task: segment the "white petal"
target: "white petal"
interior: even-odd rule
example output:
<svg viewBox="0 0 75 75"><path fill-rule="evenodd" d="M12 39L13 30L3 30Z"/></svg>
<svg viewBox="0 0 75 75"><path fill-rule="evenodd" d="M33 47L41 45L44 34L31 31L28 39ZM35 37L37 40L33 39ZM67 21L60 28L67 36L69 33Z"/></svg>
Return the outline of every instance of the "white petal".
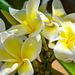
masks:
<svg viewBox="0 0 75 75"><path fill-rule="evenodd" d="M29 24L33 24L31 23L33 22L36 17L37 19L37 12L40 2L40 0L29 0L26 6L26 12L29 23Z"/></svg>
<svg viewBox="0 0 75 75"><path fill-rule="evenodd" d="M28 36L33 37L39 34L44 27L44 22L40 19L35 19L32 24L33 28L33 32Z"/></svg>
<svg viewBox="0 0 75 75"><path fill-rule="evenodd" d="M54 43L50 42L49 41L48 47L52 49L54 49L55 45Z"/></svg>
<svg viewBox="0 0 75 75"><path fill-rule="evenodd" d="M53 21L52 26L45 26L42 32L45 38L51 41L53 39L57 37L59 32L59 28L57 24L58 23L54 23Z"/></svg>
<svg viewBox="0 0 75 75"><path fill-rule="evenodd" d="M39 9L39 11L42 11L40 12L45 13L47 6L47 4L49 0L42 0L42 3Z"/></svg>
<svg viewBox="0 0 75 75"><path fill-rule="evenodd" d="M63 7L61 2L59 1L61 0L53 0L52 6L53 14L54 15L61 17L65 15L66 15L66 14Z"/></svg>
<svg viewBox="0 0 75 75"><path fill-rule="evenodd" d="M27 39L26 40L23 45L22 49L22 53L21 56L22 54L22 59L25 59L26 58L30 60L31 61L32 61L37 58L37 57L41 51L42 44L41 37L42 36L38 35L35 37L30 37Z"/></svg>
<svg viewBox="0 0 75 75"><path fill-rule="evenodd" d="M24 63L18 68L18 71L19 75L33 75L34 71L31 63L28 59L24 59Z"/></svg>
<svg viewBox="0 0 75 75"><path fill-rule="evenodd" d="M26 6L28 1L25 1L23 5L22 9L26 9Z"/></svg>
<svg viewBox="0 0 75 75"><path fill-rule="evenodd" d="M6 52L8 52L14 57L20 60L21 56L21 50L23 43L23 41L18 37L11 36L7 38L3 43L4 48L8 51Z"/></svg>
<svg viewBox="0 0 75 75"><path fill-rule="evenodd" d="M45 16L42 12L38 11L38 16L40 16L43 21L47 23L50 23L49 19Z"/></svg>
<svg viewBox="0 0 75 75"><path fill-rule="evenodd" d="M2 44L0 44L0 61L9 62L17 62L18 60L12 56L9 52L6 51Z"/></svg>
<svg viewBox="0 0 75 75"><path fill-rule="evenodd" d="M16 36L20 36L31 33L31 29L27 26L21 25L15 25L17 26L13 26L7 31Z"/></svg>
<svg viewBox="0 0 75 75"><path fill-rule="evenodd" d="M9 34L6 30L5 32L0 33L0 42L3 43L8 37L12 35L13 34Z"/></svg>
<svg viewBox="0 0 75 75"><path fill-rule="evenodd" d="M66 15L64 18L64 19L69 20L73 22L75 22L75 13L73 13Z"/></svg>
<svg viewBox="0 0 75 75"><path fill-rule="evenodd" d="M26 21L27 23L26 11L27 10L19 10L11 8L9 8L9 13L20 23L25 24ZM25 21L25 22L24 23L24 21Z"/></svg>
<svg viewBox="0 0 75 75"><path fill-rule="evenodd" d="M1 18L0 19L0 32L2 32L6 30L5 28L5 24Z"/></svg>
<svg viewBox="0 0 75 75"><path fill-rule="evenodd" d="M17 69L21 64L22 63L4 63L2 67L1 66L0 75L7 75Z"/></svg>
<svg viewBox="0 0 75 75"><path fill-rule="evenodd" d="M54 47L54 51L56 58L57 58L64 61L68 59L71 60L70 58L73 58L73 52L72 51L68 49L67 44L64 42L62 42L58 44Z"/></svg>

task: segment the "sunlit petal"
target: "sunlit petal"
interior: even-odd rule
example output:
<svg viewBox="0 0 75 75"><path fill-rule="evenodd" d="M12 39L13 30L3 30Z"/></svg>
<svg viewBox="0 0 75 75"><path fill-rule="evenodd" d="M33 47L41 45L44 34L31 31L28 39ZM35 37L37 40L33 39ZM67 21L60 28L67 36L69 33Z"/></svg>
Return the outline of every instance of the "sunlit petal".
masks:
<svg viewBox="0 0 75 75"><path fill-rule="evenodd" d="M61 4L60 0L53 0L52 6L53 14L54 15L61 17L66 15L66 14L63 7L62 2Z"/></svg>
<svg viewBox="0 0 75 75"><path fill-rule="evenodd" d="M32 30L27 26L21 25L15 25L17 26L12 26L9 30L8 28L8 32L9 32L17 36L20 36L31 33Z"/></svg>
<svg viewBox="0 0 75 75"><path fill-rule="evenodd" d="M63 20L65 21L60 22L66 34L69 38L73 36L71 35L73 35L75 31L75 27L73 23L71 21L67 21Z"/></svg>
<svg viewBox="0 0 75 75"><path fill-rule="evenodd" d="M36 36L36 35L40 33L40 32L44 27L44 22L40 19L35 19L32 24L33 30L32 28L33 31L30 35L30 37Z"/></svg>
<svg viewBox="0 0 75 75"><path fill-rule="evenodd" d="M73 14L69 14L64 17L64 19L69 20L75 23L75 13L71 13Z"/></svg>
<svg viewBox="0 0 75 75"><path fill-rule="evenodd" d="M57 37L58 36L59 28L56 24L58 23L52 23L52 25L50 26L45 26L42 32L45 38L49 40L51 40Z"/></svg>
<svg viewBox="0 0 75 75"><path fill-rule="evenodd" d="M29 24L33 24L32 23L35 18L37 18L37 13L36 15L40 2L40 0L29 0L26 6L26 12L29 23Z"/></svg>
<svg viewBox="0 0 75 75"><path fill-rule="evenodd" d="M4 63L2 67L1 66L0 74L3 75L7 75L17 69L21 64L22 63Z"/></svg>
<svg viewBox="0 0 75 75"><path fill-rule="evenodd" d="M64 42L62 42L60 43L54 47L54 51L56 58L61 59L59 60L63 60L68 59L73 57L73 52L72 51L68 49L67 44Z"/></svg>
<svg viewBox="0 0 75 75"><path fill-rule="evenodd" d="M9 52L6 51L2 45L1 43L0 45L0 61L13 62L17 62L18 60L12 56Z"/></svg>
<svg viewBox="0 0 75 75"><path fill-rule="evenodd" d="M23 42L19 37L15 37L11 36L7 38L3 43L3 44L5 48L10 54L16 58L21 58L21 50Z"/></svg>
<svg viewBox="0 0 75 75"><path fill-rule="evenodd" d="M59 25L60 27L61 25L59 19L57 16L53 15L52 17L53 21L57 22Z"/></svg>
<svg viewBox="0 0 75 75"><path fill-rule="evenodd" d="M19 75L33 75L34 71L31 63L28 59L24 59L24 63L18 68L18 71Z"/></svg>
<svg viewBox="0 0 75 75"><path fill-rule="evenodd" d="M47 12L46 14L45 12L45 16L49 19L49 23L51 23L52 19L52 15L51 14Z"/></svg>
<svg viewBox="0 0 75 75"><path fill-rule="evenodd" d="M11 8L9 8L9 11L12 16L20 23L27 24L27 20L26 11L24 10L19 10Z"/></svg>
<svg viewBox="0 0 75 75"><path fill-rule="evenodd" d="M47 23L50 23L49 19L41 12L38 11L38 13L42 20Z"/></svg>
<svg viewBox="0 0 75 75"><path fill-rule="evenodd" d="M36 60L36 58L39 54L41 50L42 44L41 37L42 36L38 35L35 37L29 37L24 43L22 48L22 52L21 56L22 54L22 59L26 58L30 60L31 61L33 61L35 58Z"/></svg>

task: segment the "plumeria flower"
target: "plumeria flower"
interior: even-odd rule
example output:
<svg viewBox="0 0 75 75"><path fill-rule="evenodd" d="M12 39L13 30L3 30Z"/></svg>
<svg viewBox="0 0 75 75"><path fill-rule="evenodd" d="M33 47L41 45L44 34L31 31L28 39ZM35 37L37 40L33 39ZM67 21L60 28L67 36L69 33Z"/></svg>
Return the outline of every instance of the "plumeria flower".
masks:
<svg viewBox="0 0 75 75"><path fill-rule="evenodd" d="M66 13L60 0L53 0L52 5L52 17L54 21L55 21L61 26L59 21L57 17L56 16L63 18L66 14Z"/></svg>
<svg viewBox="0 0 75 75"><path fill-rule="evenodd" d="M74 23L75 26L75 20L74 16L75 18L75 13L68 14L66 13L60 0L53 0L52 6L52 10L53 20L57 22L60 26L62 26L59 21L58 18L59 17L60 17L64 19L64 20L71 21L73 23ZM58 17L56 17L57 15Z"/></svg>
<svg viewBox="0 0 75 75"><path fill-rule="evenodd" d="M42 32L45 38L49 40L50 42L49 44L52 49L53 47L53 43L51 43L52 38L53 39L57 37L59 32L59 25L55 22L53 20L51 14L47 12L46 7L47 9L47 2L50 0L44 0L46 1L43 0L42 3L42 4L39 9L40 11L38 11L39 14L41 18L45 23L45 25ZM40 12L41 10L43 12ZM44 9L44 10L43 11L43 9Z"/></svg>
<svg viewBox="0 0 75 75"><path fill-rule="evenodd" d="M59 40L58 41L55 46L54 48L54 52L56 57L57 58L64 61L65 62L70 62L75 59L75 28L74 24L70 21L61 21L63 22L60 21L61 24L63 28L63 31L61 31L59 36L55 39L53 41Z"/></svg>
<svg viewBox="0 0 75 75"><path fill-rule="evenodd" d="M34 59L36 59L39 54L41 50L42 44L41 37L42 36L38 35L35 37L31 37L27 38L25 42L23 42L19 37L9 36L4 42L3 40L1 45L0 43L0 61L6 62L2 65L2 66L0 70L0 75L7 75L12 72L16 70L17 70L19 75L33 75L34 71L31 63ZM5 34L6 36L8 35L6 34Z"/></svg>
<svg viewBox="0 0 75 75"><path fill-rule="evenodd" d="M75 18L74 20L75 13L74 13L67 15L67 13L66 13L60 0L53 0L52 7L52 20L58 23L59 27L59 35L61 30L62 32L63 28L60 22L58 17L60 17L60 19L64 19L64 21L70 21L75 24ZM54 48L55 44L55 43L56 42L52 43L52 40L51 40L48 45L50 48Z"/></svg>
<svg viewBox="0 0 75 75"><path fill-rule="evenodd" d="M8 30L13 30L17 29L19 30L15 33L17 36L26 35L24 34L29 34L31 36L35 36L40 33L40 32L43 28L44 27L44 23L39 16L37 10L38 12L39 3L40 5L40 0L29 0L28 2L27 0L26 6L25 4L26 8L22 8L21 10L17 10L12 8L9 8L9 12L20 24L12 27Z"/></svg>

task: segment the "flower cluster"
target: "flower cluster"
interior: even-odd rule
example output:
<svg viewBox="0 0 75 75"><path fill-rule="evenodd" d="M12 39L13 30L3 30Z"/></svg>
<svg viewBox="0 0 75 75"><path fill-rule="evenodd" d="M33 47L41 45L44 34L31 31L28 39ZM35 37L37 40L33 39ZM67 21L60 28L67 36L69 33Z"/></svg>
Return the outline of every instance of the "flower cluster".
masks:
<svg viewBox="0 0 75 75"><path fill-rule="evenodd" d="M75 13L74 13L67 15L67 14L64 9L62 4L61 4L60 0L53 0L52 7L52 14L49 13L46 9L48 0L42 0L41 6L40 4L40 0L29 0L25 2L23 8L20 10L19 10L9 7L9 13L3 10L1 10L1 11L7 19L12 25L13 26L6 30L5 27L5 25L2 19L0 19L0 61L5 63L1 66L0 75L7 75L16 70L17 70L19 75L33 75L34 71L31 62L37 58L41 51L42 47L43 40L41 35L41 33L46 40L47 38L48 45L48 49L53 49L55 55L57 59L63 60L65 62L70 62L74 60L75 58L75 50L74 52L75 44L75 18L74 20Z"/></svg>

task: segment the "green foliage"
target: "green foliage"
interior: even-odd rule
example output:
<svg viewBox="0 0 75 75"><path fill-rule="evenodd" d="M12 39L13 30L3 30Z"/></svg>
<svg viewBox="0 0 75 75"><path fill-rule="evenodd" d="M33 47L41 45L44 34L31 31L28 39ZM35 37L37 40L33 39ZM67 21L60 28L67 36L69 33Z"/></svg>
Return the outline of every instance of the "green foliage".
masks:
<svg viewBox="0 0 75 75"><path fill-rule="evenodd" d="M74 62L68 63L66 63L62 61L58 60L62 65L69 73L71 75L75 75L75 63Z"/></svg>

